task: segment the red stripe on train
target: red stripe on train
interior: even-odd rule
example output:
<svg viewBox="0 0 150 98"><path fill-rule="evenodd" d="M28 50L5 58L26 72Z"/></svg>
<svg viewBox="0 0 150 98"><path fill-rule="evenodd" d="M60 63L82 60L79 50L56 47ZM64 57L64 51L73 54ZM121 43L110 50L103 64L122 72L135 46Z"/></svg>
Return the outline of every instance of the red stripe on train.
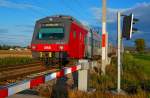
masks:
<svg viewBox="0 0 150 98"><path fill-rule="evenodd" d="M50 52L56 51L54 52L59 51L67 51L68 49L68 44L31 44L31 50L34 51L52 51Z"/></svg>

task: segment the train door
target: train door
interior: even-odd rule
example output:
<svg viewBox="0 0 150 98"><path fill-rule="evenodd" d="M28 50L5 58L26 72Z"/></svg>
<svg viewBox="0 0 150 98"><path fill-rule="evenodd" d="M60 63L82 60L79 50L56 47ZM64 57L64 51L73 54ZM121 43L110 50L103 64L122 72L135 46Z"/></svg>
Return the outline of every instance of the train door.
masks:
<svg viewBox="0 0 150 98"><path fill-rule="evenodd" d="M82 58L83 58L84 54L84 50L85 46L84 41L84 36L83 32L79 32L79 57Z"/></svg>
<svg viewBox="0 0 150 98"><path fill-rule="evenodd" d="M85 47L84 40L85 35L86 35L84 31L76 25L74 24L72 24L70 34L69 46L70 50L69 48L69 53L70 57L75 58L83 58L84 56L84 51Z"/></svg>
<svg viewBox="0 0 150 98"><path fill-rule="evenodd" d="M70 34L69 45L69 54L71 58L78 58L78 53L79 45L78 42L79 44L78 38L79 40L77 31L74 27L73 25L71 28Z"/></svg>

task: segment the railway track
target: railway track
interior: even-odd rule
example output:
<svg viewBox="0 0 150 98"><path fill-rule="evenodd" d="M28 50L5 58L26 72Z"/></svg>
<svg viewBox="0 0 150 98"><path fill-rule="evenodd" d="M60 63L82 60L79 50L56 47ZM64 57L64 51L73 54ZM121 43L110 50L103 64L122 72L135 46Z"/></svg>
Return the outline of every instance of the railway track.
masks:
<svg viewBox="0 0 150 98"><path fill-rule="evenodd" d="M38 76L38 75L42 75L44 73L48 72L52 72L56 71L56 68L52 68L44 67L43 64L38 62L38 63L31 64L25 65L17 66L6 68L0 69L0 86L5 86L10 84L13 83L26 79L27 79Z"/></svg>
<svg viewBox="0 0 150 98"><path fill-rule="evenodd" d="M19 69L25 67L35 66L40 65L44 65L40 62L36 62L34 63L22 65L13 65L9 67L5 66L7 67L0 67L0 72L5 71L7 71L15 69Z"/></svg>
<svg viewBox="0 0 150 98"><path fill-rule="evenodd" d="M18 82L25 79L30 79L35 77L40 76L44 74L53 72L58 70L60 65L58 64L55 65L55 67L45 67L43 63L41 62L37 62L35 63L23 65L18 66L20 65L18 65L5 68L0 68L0 87L3 86L4 86L14 83ZM73 65L75 64L73 63L75 62L71 61L66 65L64 66Z"/></svg>

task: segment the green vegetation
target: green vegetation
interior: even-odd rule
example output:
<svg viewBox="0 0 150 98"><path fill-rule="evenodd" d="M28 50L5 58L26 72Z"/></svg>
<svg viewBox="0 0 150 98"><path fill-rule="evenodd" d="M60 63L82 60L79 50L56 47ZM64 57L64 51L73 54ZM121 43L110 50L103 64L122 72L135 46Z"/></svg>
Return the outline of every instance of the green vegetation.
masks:
<svg viewBox="0 0 150 98"><path fill-rule="evenodd" d="M136 50L139 52L144 52L146 46L145 41L144 39L136 39L135 42Z"/></svg>
<svg viewBox="0 0 150 98"><path fill-rule="evenodd" d="M0 45L0 50L7 50L11 48L15 49L17 47L21 48L19 47L21 46L16 46L4 45Z"/></svg>
<svg viewBox="0 0 150 98"><path fill-rule="evenodd" d="M142 92L150 92L150 54L138 54L140 53L135 54L129 53L125 53L124 55L123 64L122 69L123 67L121 84L121 88L130 94L138 94ZM104 76L99 75L100 73L99 74L95 73L91 74L90 87L95 88L99 91L103 91L112 90L116 90L117 86L117 58L113 58L112 61L111 65L107 66L106 71L106 75ZM145 93L148 94L150 93Z"/></svg>
<svg viewBox="0 0 150 98"><path fill-rule="evenodd" d="M149 67L150 63L150 59L149 61L148 59L150 55L146 54L135 54L127 53L129 54L124 54L123 65L123 70L122 81L122 85L123 89L124 89L128 92L132 92L130 91L134 89L135 92L141 92L141 90L149 91L150 93L150 89L146 89L147 87L149 88L150 83L146 81L149 81L150 79L150 65ZM145 58L147 59L144 59Z"/></svg>
<svg viewBox="0 0 150 98"><path fill-rule="evenodd" d="M35 62L37 62L31 58L27 57L7 57L5 58L0 58L0 67L10 66L23 64L27 64Z"/></svg>
<svg viewBox="0 0 150 98"><path fill-rule="evenodd" d="M142 53L144 54L140 53L135 53L137 54L125 54L125 57L128 58L129 56L133 58L129 61L132 62L136 63L135 64L135 66L139 66L140 69L138 70L144 73L143 74L147 75L147 77L150 77L150 53L145 53L147 54ZM127 60L126 62L128 62Z"/></svg>
<svg viewBox="0 0 150 98"><path fill-rule="evenodd" d="M113 94L112 91L116 91L117 89L117 59L116 57L112 58L112 62L111 63L106 69L106 75L102 76L101 73L101 71L97 68L93 68L96 70L90 70L90 74L89 87L92 88L96 89L96 91L92 92L88 92L88 93L70 89L67 89L67 93L63 92L65 91L59 88L61 87L57 88L61 91L60 92L58 95L58 89L57 92L58 96L60 96L59 98L61 98L61 94L62 95L69 96L66 98L150 98L150 70L149 72L150 66L150 54L141 54L125 53L124 56L123 63L123 67L122 65L123 70L121 79L121 89L122 89L128 94L123 95ZM52 93L53 94L51 87L47 86L46 87L48 88L43 88L47 90L40 91L40 95L45 97L47 98L51 98L49 97ZM70 87L66 87L64 88L68 88Z"/></svg>

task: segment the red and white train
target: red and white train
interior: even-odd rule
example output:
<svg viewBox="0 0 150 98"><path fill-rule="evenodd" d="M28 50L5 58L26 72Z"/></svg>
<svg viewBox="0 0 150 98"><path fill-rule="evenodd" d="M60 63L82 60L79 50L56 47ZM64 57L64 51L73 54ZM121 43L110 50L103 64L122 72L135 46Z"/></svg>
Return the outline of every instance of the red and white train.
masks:
<svg viewBox="0 0 150 98"><path fill-rule="evenodd" d="M47 64L49 61L49 59L53 58L72 59L76 59L91 58L95 56L100 56L101 52L100 43L100 35L97 33L92 31L83 25L78 21L72 17L71 16L67 16L59 15L60 16L56 16L46 17L41 19L36 22L34 31L32 39L31 46L32 54L33 58L38 58L36 59L43 58L44 58Z"/></svg>

